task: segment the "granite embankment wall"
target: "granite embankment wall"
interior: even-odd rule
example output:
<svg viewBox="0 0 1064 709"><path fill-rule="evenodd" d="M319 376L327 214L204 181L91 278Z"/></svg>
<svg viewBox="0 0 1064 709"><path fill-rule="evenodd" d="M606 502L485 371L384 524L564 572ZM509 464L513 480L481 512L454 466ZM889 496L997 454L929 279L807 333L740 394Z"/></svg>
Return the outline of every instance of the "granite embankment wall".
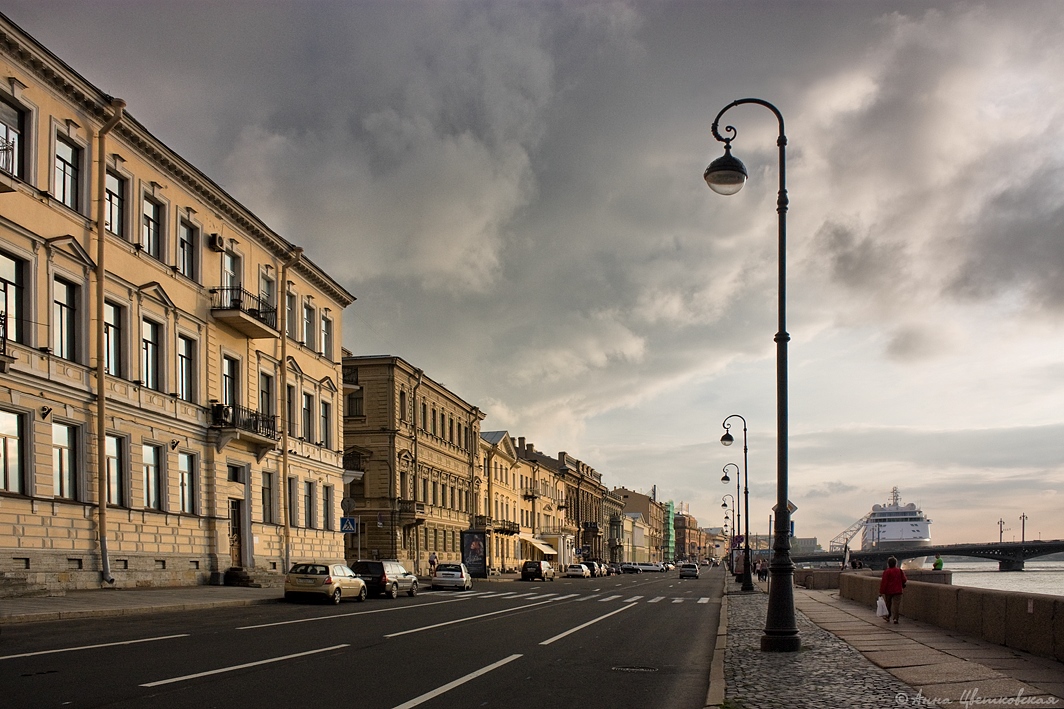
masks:
<svg viewBox="0 0 1064 709"><path fill-rule="evenodd" d="M970 588L931 582L909 580L902 598L901 615L1008 647L1064 662L1064 597L1040 594ZM879 592L880 572L840 572L837 582L841 597L866 604L873 614Z"/></svg>

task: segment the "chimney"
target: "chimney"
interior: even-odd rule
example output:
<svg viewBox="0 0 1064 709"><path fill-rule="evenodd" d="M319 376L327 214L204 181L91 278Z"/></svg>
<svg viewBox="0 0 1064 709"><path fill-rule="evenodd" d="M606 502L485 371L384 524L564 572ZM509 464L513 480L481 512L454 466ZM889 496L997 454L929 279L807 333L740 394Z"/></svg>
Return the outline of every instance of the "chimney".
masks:
<svg viewBox="0 0 1064 709"><path fill-rule="evenodd" d="M518 437L517 442L518 440L517 448L520 450L524 450L526 446L525 445L525 438L523 437Z"/></svg>

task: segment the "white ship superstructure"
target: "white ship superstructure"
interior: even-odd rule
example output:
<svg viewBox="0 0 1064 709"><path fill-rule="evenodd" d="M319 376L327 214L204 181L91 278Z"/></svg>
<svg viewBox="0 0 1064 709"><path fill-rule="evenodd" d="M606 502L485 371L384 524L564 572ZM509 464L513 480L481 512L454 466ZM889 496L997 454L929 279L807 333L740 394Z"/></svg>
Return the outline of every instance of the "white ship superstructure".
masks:
<svg viewBox="0 0 1064 709"><path fill-rule="evenodd" d="M891 493L891 502L885 505L875 504L864 525L861 548L865 550L875 549L879 550L910 549L931 545L929 526L931 522L915 503L901 504L899 490L895 486Z"/></svg>

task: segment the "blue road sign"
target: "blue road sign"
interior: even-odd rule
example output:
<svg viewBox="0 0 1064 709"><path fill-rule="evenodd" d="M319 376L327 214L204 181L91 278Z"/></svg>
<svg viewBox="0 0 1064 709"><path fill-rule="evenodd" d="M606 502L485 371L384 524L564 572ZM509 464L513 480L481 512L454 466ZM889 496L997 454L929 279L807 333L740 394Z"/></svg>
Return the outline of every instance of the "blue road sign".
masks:
<svg viewBox="0 0 1064 709"><path fill-rule="evenodd" d="M343 533L351 533L358 534L358 517L341 517L340 530Z"/></svg>

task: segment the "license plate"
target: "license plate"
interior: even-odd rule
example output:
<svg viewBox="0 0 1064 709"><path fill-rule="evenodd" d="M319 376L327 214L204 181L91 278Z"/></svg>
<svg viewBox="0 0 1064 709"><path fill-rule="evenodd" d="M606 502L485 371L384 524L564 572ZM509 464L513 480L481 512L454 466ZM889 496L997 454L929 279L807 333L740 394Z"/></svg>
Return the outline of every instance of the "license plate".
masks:
<svg viewBox="0 0 1064 709"><path fill-rule="evenodd" d="M301 578L296 579L297 584L302 585L312 585L316 584L314 579Z"/></svg>

